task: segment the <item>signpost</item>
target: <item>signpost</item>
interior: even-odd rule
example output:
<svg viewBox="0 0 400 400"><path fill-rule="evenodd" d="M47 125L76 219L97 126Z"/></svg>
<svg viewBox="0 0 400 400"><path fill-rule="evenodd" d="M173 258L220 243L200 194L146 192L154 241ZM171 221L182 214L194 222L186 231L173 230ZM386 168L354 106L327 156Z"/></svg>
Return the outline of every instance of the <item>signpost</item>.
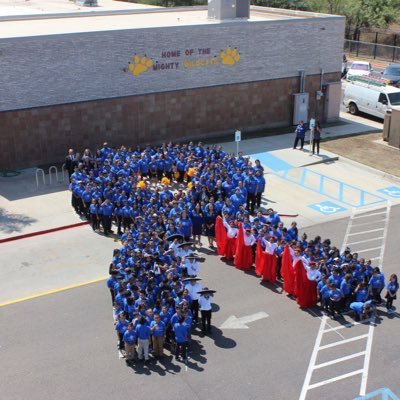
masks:
<svg viewBox="0 0 400 400"><path fill-rule="evenodd" d="M240 130L236 130L235 133L235 138L237 153L236 151L238 157L239 149L239 143L241 140L241 132Z"/></svg>
<svg viewBox="0 0 400 400"><path fill-rule="evenodd" d="M314 137L315 121L316 122L314 118L311 118L309 123L310 135L310 154L312 151L312 149Z"/></svg>

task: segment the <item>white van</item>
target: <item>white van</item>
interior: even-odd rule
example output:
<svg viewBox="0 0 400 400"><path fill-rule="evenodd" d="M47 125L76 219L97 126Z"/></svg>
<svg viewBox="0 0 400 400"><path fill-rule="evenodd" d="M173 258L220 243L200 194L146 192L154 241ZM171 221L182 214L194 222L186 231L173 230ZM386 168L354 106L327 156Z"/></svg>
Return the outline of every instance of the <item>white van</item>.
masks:
<svg viewBox="0 0 400 400"><path fill-rule="evenodd" d="M350 113L354 115L360 111L383 119L387 111L391 111L393 109L400 110L400 89L390 86L388 86L378 80L369 80L366 78L355 78L349 82L348 81L344 92L343 103Z"/></svg>

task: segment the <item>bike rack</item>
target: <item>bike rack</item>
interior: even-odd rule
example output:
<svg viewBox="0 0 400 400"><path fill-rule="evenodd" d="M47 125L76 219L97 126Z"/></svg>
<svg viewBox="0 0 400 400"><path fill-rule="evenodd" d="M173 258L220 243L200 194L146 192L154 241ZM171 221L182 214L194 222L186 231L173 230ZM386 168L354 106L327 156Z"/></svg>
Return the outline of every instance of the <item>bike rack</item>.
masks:
<svg viewBox="0 0 400 400"><path fill-rule="evenodd" d="M56 178L56 182L58 182L58 171L56 166L52 166L50 167L49 168L49 183L52 184L52 171L55 171Z"/></svg>
<svg viewBox="0 0 400 400"><path fill-rule="evenodd" d="M66 173L68 175L66 168L66 164L64 164L66 163L62 164L61 170L62 174L62 182L65 182L65 177Z"/></svg>
<svg viewBox="0 0 400 400"><path fill-rule="evenodd" d="M42 176L41 177L44 185L46 184L45 179L45 173L43 169L38 168L37 170L36 168L36 178L37 188L39 188L39 174L40 172Z"/></svg>

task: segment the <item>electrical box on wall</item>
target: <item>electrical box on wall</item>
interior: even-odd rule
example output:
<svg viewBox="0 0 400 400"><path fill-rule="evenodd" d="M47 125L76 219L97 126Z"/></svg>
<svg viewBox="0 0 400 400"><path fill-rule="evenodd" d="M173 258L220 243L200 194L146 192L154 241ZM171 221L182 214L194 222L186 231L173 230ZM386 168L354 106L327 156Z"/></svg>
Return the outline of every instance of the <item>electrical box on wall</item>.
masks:
<svg viewBox="0 0 400 400"><path fill-rule="evenodd" d="M249 18L250 12L250 0L208 0L208 18L222 20L226 19L245 18Z"/></svg>
<svg viewBox="0 0 400 400"><path fill-rule="evenodd" d="M293 125L297 125L302 119L305 123L306 122L308 121L309 99L309 93L305 92L301 93L299 93L293 94L294 98L293 122Z"/></svg>

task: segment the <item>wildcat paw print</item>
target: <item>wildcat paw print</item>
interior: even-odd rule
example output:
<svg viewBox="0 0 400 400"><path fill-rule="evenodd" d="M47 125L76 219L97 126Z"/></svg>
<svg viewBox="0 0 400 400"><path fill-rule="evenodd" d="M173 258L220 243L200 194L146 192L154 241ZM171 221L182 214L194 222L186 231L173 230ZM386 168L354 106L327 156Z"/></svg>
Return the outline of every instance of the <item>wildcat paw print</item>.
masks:
<svg viewBox="0 0 400 400"><path fill-rule="evenodd" d="M240 54L235 46L232 50L229 46L225 51L221 50L220 54L221 62L224 65L235 65L240 59Z"/></svg>
<svg viewBox="0 0 400 400"><path fill-rule="evenodd" d="M139 75L147 71L147 70L153 66L153 61L145 56L141 57L137 55L136 54L133 58L133 62L129 62L128 70L135 76Z"/></svg>

